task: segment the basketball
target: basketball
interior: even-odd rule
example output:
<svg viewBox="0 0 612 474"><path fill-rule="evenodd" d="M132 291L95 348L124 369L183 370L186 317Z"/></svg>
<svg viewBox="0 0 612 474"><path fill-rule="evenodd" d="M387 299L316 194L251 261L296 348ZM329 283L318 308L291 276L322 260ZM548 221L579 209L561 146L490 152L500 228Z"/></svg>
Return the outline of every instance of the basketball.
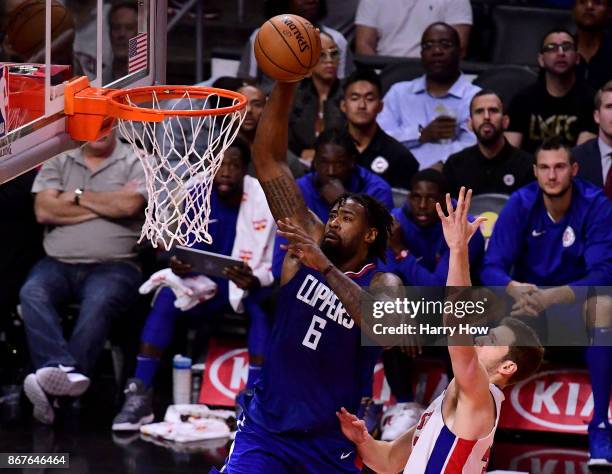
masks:
<svg viewBox="0 0 612 474"><path fill-rule="evenodd" d="M45 47L45 0L27 0L9 13L7 36L9 44L15 52L27 59ZM74 28L74 22L71 14L59 1L53 0L51 7L51 16L52 38L54 39L64 32Z"/></svg>
<svg viewBox="0 0 612 474"><path fill-rule="evenodd" d="M314 66L318 63L321 51L321 44L318 30L308 21L299 16L286 14L274 17L265 22L260 29L255 38L254 47L255 56L259 67L265 74L276 80L284 82L296 82L305 77Z"/></svg>

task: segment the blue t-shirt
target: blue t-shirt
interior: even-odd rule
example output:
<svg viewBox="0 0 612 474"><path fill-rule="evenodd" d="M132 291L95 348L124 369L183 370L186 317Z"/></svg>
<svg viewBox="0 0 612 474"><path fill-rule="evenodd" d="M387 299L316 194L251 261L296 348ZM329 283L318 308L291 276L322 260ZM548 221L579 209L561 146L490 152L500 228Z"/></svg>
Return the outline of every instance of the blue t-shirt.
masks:
<svg viewBox="0 0 612 474"><path fill-rule="evenodd" d="M450 252L443 235L442 226L439 220L434 224L428 227L422 227L416 224L410 217L411 210L407 202L403 207L393 209L392 214L399 221L403 236L403 241L409 251L408 256L400 260L396 260L393 252L388 248L387 253L387 262L384 267L385 271L396 273L401 277L404 285L417 286L442 286L446 284ZM470 270L473 275L478 275L482 265L485 249L484 238L479 229L470 241L468 246L470 266ZM473 222L474 217L470 215L468 219Z"/></svg>
<svg viewBox="0 0 612 474"><path fill-rule="evenodd" d="M558 223L550 218L544 205L543 194L536 181L513 193L500 214L489 242L481 277L483 284L505 286L512 280L544 286L569 285L612 285L612 201L608 200L600 188L574 177L571 204L566 214Z"/></svg>
<svg viewBox="0 0 612 474"><path fill-rule="evenodd" d="M391 188L383 179L373 173L362 167L356 166L356 170L353 175L349 184L346 188L347 192L367 194L377 199L390 211L393 207L393 202ZM311 172L299 179L297 181L307 206L324 224L328 220L331 207L320 195L315 183L315 173ZM283 260L286 252L280 248L281 244L287 242L284 238L277 236L275 239L273 256L272 271L275 279L279 279L282 269Z"/></svg>
<svg viewBox="0 0 612 474"><path fill-rule="evenodd" d="M360 330L320 273L302 266L291 280L280 289L276 312L266 354L266 361L262 370L262 378L255 388L254 396L246 402L245 408L248 419L268 431L276 433L312 434L329 431L339 431L339 423L334 412L343 406L354 413L358 408L364 385L371 381L378 348L362 347ZM370 262L358 273L347 273L359 286L368 286L377 271L376 266Z"/></svg>

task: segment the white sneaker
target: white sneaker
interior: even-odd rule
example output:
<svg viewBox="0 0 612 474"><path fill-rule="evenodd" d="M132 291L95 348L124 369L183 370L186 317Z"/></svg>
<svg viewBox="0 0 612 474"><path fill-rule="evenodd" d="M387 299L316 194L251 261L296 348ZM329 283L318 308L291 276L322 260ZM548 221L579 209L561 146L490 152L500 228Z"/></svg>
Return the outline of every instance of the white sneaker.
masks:
<svg viewBox="0 0 612 474"><path fill-rule="evenodd" d="M53 424L55 415L53 408L49 401L47 396L39 384L35 374L31 373L24 379L24 392L33 405L34 408L33 415L37 420L44 424L49 425Z"/></svg>
<svg viewBox="0 0 612 474"><path fill-rule="evenodd" d="M90 379L84 375L76 372L71 372L72 368L68 367L64 367L60 365L59 367L44 367L36 371L36 378L39 384L46 393L55 396L66 396L77 397L83 394L88 388L90 383Z"/></svg>
<svg viewBox="0 0 612 474"><path fill-rule="evenodd" d="M406 402L404 403L398 403L388 408L384 413L382 417L381 424L382 429L381 440L388 441L392 441L398 438L405 433L416 424L417 424L425 408L420 404L412 402Z"/></svg>

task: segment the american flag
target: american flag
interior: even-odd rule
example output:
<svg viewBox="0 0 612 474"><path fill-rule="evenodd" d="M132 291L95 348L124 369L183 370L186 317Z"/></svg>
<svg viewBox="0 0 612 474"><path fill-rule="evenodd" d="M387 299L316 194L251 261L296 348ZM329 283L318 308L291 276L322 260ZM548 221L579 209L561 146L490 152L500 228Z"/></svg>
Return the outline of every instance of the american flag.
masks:
<svg viewBox="0 0 612 474"><path fill-rule="evenodd" d="M128 73L130 73L143 69L147 67L148 39L148 33L141 33L129 40L128 53Z"/></svg>

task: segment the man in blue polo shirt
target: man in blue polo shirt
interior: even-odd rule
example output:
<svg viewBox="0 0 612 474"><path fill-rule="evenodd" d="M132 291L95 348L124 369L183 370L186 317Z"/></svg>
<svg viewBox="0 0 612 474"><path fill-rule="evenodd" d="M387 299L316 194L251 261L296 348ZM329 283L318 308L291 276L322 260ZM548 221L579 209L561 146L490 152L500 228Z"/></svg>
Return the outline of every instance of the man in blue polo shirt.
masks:
<svg viewBox="0 0 612 474"><path fill-rule="evenodd" d="M332 203L346 192L367 194L377 199L390 211L394 205L390 186L381 178L372 172L358 165L356 161L358 154L355 144L350 134L346 130L329 129L319 135L315 144L315 156L313 160L313 171L300 178L297 182L308 208L323 222L327 222ZM286 240L277 236L275 243L272 271L276 278L280 277L281 267L286 252L279 247Z"/></svg>
<svg viewBox="0 0 612 474"><path fill-rule="evenodd" d="M606 286L612 283L612 204L598 187L576 178L578 167L569 149L557 137L543 143L536 153L534 170L537 181L521 188L512 195L499 216L490 240L481 277L483 284L503 286L515 300L514 310L529 316L536 316L551 305L560 303L571 304L576 300L575 294L579 286ZM612 383L612 333L609 329L612 315L612 305L608 296L599 296L595 305L595 323L590 330L592 345L587 348L586 355L593 390L594 414L589 426L590 464L612 464L612 430L607 415ZM544 285L553 288L542 289Z"/></svg>

